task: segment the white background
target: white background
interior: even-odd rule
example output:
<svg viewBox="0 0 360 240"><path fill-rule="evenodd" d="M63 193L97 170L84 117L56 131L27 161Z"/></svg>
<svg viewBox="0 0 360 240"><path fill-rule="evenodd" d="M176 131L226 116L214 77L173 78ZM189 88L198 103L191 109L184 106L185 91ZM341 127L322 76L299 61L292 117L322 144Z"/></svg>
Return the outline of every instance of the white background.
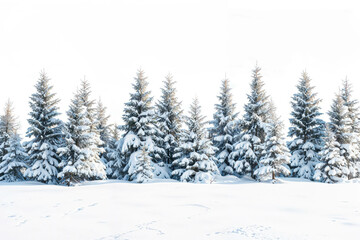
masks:
<svg viewBox="0 0 360 240"><path fill-rule="evenodd" d="M128 101L134 77L138 68L144 69L150 83L150 88L156 101L160 95L160 88L165 75L170 71L177 82L178 96L183 102L183 108L187 111L193 97L197 94L209 121L212 115L221 81L226 74L231 81L234 97L241 115L249 88L252 70L257 61L261 67L268 94L272 96L280 114L287 125L290 111L290 100L302 71L306 68L322 101L323 112L328 111L332 98L346 75L353 84L356 98L360 93L359 72L360 10L355 1L209 1L106 1L36 1L0 1L0 103L2 107L9 97L13 101L22 126L21 134L26 132L29 108L28 104L29 96L35 91L34 86L42 68L46 71L52 80L57 97L61 99L61 118L65 120L70 99L84 76L90 81L95 99L101 97L111 116L111 122L120 123L124 102Z"/></svg>

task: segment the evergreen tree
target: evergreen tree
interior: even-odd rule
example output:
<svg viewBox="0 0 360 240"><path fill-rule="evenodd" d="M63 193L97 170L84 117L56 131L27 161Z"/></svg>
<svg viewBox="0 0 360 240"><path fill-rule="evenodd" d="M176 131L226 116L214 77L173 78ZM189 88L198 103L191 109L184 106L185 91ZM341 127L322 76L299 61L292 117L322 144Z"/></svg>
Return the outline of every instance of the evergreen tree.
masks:
<svg viewBox="0 0 360 240"><path fill-rule="evenodd" d="M154 109L151 103L153 98L150 96L151 92L147 90L148 84L143 70L139 70L135 79L135 83L132 85L135 92L130 94L130 101L126 103L123 116L124 124L121 128L124 132L123 138L119 144L120 151L124 159L125 166L118 166L119 169L123 169L125 175L125 179L129 179L129 169L135 167L137 158L131 155L139 151L143 147L145 147L149 153L150 157L154 159L159 159L164 154L164 150L157 146L154 141L155 135L158 131L155 125L155 114Z"/></svg>
<svg viewBox="0 0 360 240"><path fill-rule="evenodd" d="M355 157L349 158L348 166L350 171L349 178L354 178L360 176L360 114L358 104L358 100L352 98L352 87L347 78L346 78L343 83L341 94L344 104L347 109L348 115L351 121L351 130L350 132L352 140L352 150Z"/></svg>
<svg viewBox="0 0 360 240"><path fill-rule="evenodd" d="M104 148L108 143L109 142L111 137L110 134L110 127L107 122L110 117L110 116L106 114L106 108L103 104L101 100L101 99L98 100L96 111L96 116L97 130L100 136L100 140L102 141L102 144L99 146Z"/></svg>
<svg viewBox="0 0 360 240"><path fill-rule="evenodd" d="M341 149L340 145L336 140L334 133L333 134L328 126L326 129L325 145L323 149L320 153L320 162L316 164L314 176L314 180L329 183L335 183L344 180L348 179L349 172L345 158L341 154Z"/></svg>
<svg viewBox="0 0 360 240"><path fill-rule="evenodd" d="M347 165L348 170L346 172L350 173L354 173L356 168L353 163L356 161L358 152L357 149L358 147L356 139L352 130L352 120L350 117L350 112L348 111L348 107L344 105L344 101L342 97L341 93L338 93L333 101L331 109L328 113L330 119L329 126L330 129L333 134L335 139L339 146L340 150L340 156L344 158Z"/></svg>
<svg viewBox="0 0 360 240"><path fill-rule="evenodd" d="M26 167L27 155L24 151L20 143L20 138L17 134L18 126L11 101L9 99L6 104L4 110L4 114L0 118L0 180L13 181L24 180L21 170L24 170Z"/></svg>
<svg viewBox="0 0 360 240"><path fill-rule="evenodd" d="M195 98L190 108L190 117L186 118L187 131L186 129L181 139L180 145L176 150L176 154L173 155L176 159L173 163L173 168L175 169L172 173L173 177L181 181L194 182L201 182L208 183L213 181L214 175L220 173L215 163L216 160L214 156L216 148L212 146L212 142L207 138L207 134L204 128L205 123L204 118L201 114L201 108L197 98Z"/></svg>
<svg viewBox="0 0 360 240"><path fill-rule="evenodd" d="M259 168L255 172L256 178L260 180L270 179L275 180L276 175L282 174L286 176L290 175L290 171L287 165L290 164L290 154L288 149L285 143L282 132L283 128L283 125L279 118L276 114L276 109L271 100L270 105L269 117L267 133L265 140L265 150L264 155L261 159Z"/></svg>
<svg viewBox="0 0 360 240"><path fill-rule="evenodd" d="M70 107L67 113L68 117L68 121L66 125L66 146L59 149L59 152L64 158L60 165L63 169L58 175L59 178L68 185L72 185L75 183L85 180L106 179L105 165L100 161L99 152L95 150L97 147L98 139L94 138L94 133L91 129L92 121L87 117L91 116L88 112L88 106L84 104L83 90L80 89L75 95L74 99L71 102Z"/></svg>
<svg viewBox="0 0 360 240"><path fill-rule="evenodd" d="M62 122L57 117L59 114L57 105L60 100L55 98L55 93L51 92L53 87L50 85L50 81L45 72L41 72L40 77L35 86L36 92L30 98L30 103L31 111L29 114L31 118L27 120L30 126L27 131L27 137L32 139L24 145L29 157L29 167L24 174L27 178L47 183L57 183L58 165L61 159L57 153L58 148L62 143L63 134L62 127Z"/></svg>
<svg viewBox="0 0 360 240"><path fill-rule="evenodd" d="M118 148L118 143L120 139L119 132L117 124L113 124L111 128L109 129L110 135L110 137L107 145L105 149L105 153L102 157L106 159L102 161L107 163L106 164L106 170L108 178L113 178L118 179L123 177L122 174L123 159Z"/></svg>
<svg viewBox="0 0 360 240"><path fill-rule="evenodd" d="M159 131L159 135L158 144L161 148L165 150L163 156L161 156L163 162L167 164L171 164L174 160L173 156L175 152L174 150L178 147L179 143L180 136L182 123L182 115L181 102L179 102L176 96L176 89L174 85L176 83L173 79L172 75L168 74L163 82L165 86L161 89L162 93L161 100L156 104L157 112L157 124Z"/></svg>
<svg viewBox="0 0 360 240"><path fill-rule="evenodd" d="M141 183L146 182L153 178L153 172L154 170L151 163L151 159L149 155L144 146L143 146L141 150L133 154L132 154L131 158L132 157L138 158L134 161L132 162L136 162L135 166L130 167L129 172L129 179L130 181L134 181L138 183Z"/></svg>
<svg viewBox="0 0 360 240"><path fill-rule="evenodd" d="M4 180L9 182L20 181L24 181L23 171L27 168L27 164L28 156L21 144L21 140L18 134L13 134L9 140L8 146L6 150L7 153L2 157L2 161L0 163L0 181Z"/></svg>
<svg viewBox="0 0 360 240"><path fill-rule="evenodd" d="M267 121L269 113L269 106L268 97L263 89L264 85L260 73L260 69L257 65L253 71L251 86L251 93L247 95L248 97L248 102L245 106L245 113L241 125L242 131L235 137L239 140L234 144L234 149L230 156L231 159L235 162L234 167L235 171L239 174L250 174L253 178L255 177L254 173L259 166L259 162L262 156L262 153L264 149L264 143L266 135Z"/></svg>
<svg viewBox="0 0 360 240"><path fill-rule="evenodd" d="M215 155L218 161L219 169L222 175L232 174L234 173L233 164L232 160L228 157L233 150L233 144L235 143L236 125L236 120L238 113L235 112L235 105L232 99L231 89L229 85L229 81L226 77L222 82L220 93L218 97L219 103L215 104L215 109L216 111L213 116L213 120L210 122L212 126L209 130L210 135L215 146L217 150Z"/></svg>
<svg viewBox="0 0 360 240"><path fill-rule="evenodd" d="M324 130L324 122L319 117L321 114L319 104L321 100L317 98L317 94L314 92L314 88L311 84L311 80L306 72L303 72L297 87L298 92L293 95L291 104L293 109L291 113L292 118L290 118L291 128L290 126L288 136L294 139L287 143L291 153L291 166L293 170L293 176L311 179L314 173L315 164L319 161L319 152L322 148L323 144Z"/></svg>

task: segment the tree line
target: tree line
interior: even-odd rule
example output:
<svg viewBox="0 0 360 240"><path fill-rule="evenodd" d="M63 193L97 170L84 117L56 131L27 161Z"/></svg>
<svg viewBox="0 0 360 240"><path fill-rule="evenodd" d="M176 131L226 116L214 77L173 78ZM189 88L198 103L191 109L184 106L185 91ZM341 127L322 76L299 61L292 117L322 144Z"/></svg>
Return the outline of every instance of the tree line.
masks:
<svg viewBox="0 0 360 240"><path fill-rule="evenodd" d="M351 83L345 78L340 91L335 94L331 108L328 113L330 121L326 122L321 119L320 99L318 98L307 72L302 73L295 92L291 100L292 109L288 134L290 141L285 143L283 124L276 112L276 108L264 88L260 67L255 66L250 84L251 89L244 107L244 115L240 116L233 101L230 84L227 78L222 81L214 115L209 128L201 111L201 106L197 98L193 100L188 113L184 114L181 103L177 97L175 82L170 74L165 77L161 91L161 97L155 104L148 87L148 81L143 70L138 70L134 79L132 91L123 111L123 125L109 124L105 106L99 101L94 101L91 96L91 86L84 78L72 99L67 112L67 121L63 122L59 118L58 100L46 72L42 72L35 86L36 92L30 96L30 110L26 135L30 140L23 143L18 133L18 125L10 100L6 104L0 119L0 180L7 181L33 180L48 183L72 185L82 181L109 179L122 179L141 183L153 178L171 178L181 181L211 183L216 175L233 175L240 177L247 175L259 181L270 179L275 180L277 176L290 176L331 183L352 179L360 176L360 130L358 101L352 97Z"/></svg>

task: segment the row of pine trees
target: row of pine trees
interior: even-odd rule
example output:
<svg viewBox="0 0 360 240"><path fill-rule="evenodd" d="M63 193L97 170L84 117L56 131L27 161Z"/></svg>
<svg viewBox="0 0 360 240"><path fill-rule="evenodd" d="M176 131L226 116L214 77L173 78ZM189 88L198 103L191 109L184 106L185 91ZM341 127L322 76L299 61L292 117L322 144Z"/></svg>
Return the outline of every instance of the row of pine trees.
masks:
<svg viewBox="0 0 360 240"><path fill-rule="evenodd" d="M201 107L197 97L193 100L188 113L184 115L181 104L176 95L175 81L171 75L166 76L163 84L161 99L154 104L144 71L139 70L134 80L133 87L129 102L125 103L123 118L124 125L108 124L109 117L101 101L96 102L92 99L89 82L84 79L74 96L67 112L67 122L59 120L58 102L47 75L42 71L35 86L36 91L30 98L29 127L25 135L31 140L22 144L11 102L7 102L4 113L0 120L0 180L8 181L33 180L48 183L56 183L72 185L85 180L122 179L141 183L153 178L171 178L181 181L211 183L216 175L250 176L259 181L270 179L275 180L276 176L292 176L330 183L356 178L360 176L360 131L358 101L352 98L351 84L345 80L340 91L336 94L328 114L330 121L326 124L321 118L320 101L307 73L303 72L291 101L292 109L288 137L292 140L286 143L283 132L283 124L277 115L275 106L265 91L260 69L257 65L252 72L251 91L247 96L248 100L244 107L244 114L240 118L232 98L231 87L228 79L223 80L212 120L209 128L201 111Z"/></svg>

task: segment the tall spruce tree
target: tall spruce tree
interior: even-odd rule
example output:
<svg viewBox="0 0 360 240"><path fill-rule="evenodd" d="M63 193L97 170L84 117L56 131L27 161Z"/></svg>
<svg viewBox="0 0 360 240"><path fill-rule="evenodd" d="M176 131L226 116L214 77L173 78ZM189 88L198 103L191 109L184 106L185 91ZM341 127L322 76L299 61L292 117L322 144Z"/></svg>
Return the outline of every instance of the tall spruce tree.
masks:
<svg viewBox="0 0 360 240"><path fill-rule="evenodd" d="M280 119L276 114L276 108L271 100L269 106L269 115L267 131L265 139L265 147L264 151L263 156L260 161L259 168L255 171L255 175L258 180L263 180L270 179L275 180L275 177L280 174L287 176L291 174L289 167L286 165L290 164L290 154L283 137L283 133L282 132L283 128L283 124Z"/></svg>
<svg viewBox="0 0 360 240"><path fill-rule="evenodd" d="M334 135L334 137L339 146L340 150L340 156L344 158L348 168L347 173L349 178L352 177L356 176L356 167L354 163L358 157L357 144L356 137L353 132L352 127L353 122L350 117L350 113L347 106L344 103L341 92L335 95L331 109L328 113L330 119L329 126L330 129Z"/></svg>
<svg viewBox="0 0 360 240"><path fill-rule="evenodd" d="M236 120L238 113L235 112L235 105L232 98L231 89L229 85L229 81L226 77L222 82L220 93L218 97L219 103L215 104L215 112L213 116L213 120L210 122L212 126L209 130L209 132L215 147L218 147L215 155L218 161L218 166L220 171L222 175L232 174L234 173L233 164L232 160L228 157L233 150L233 146L235 142L235 136L237 132L236 125L237 127Z"/></svg>
<svg viewBox="0 0 360 240"><path fill-rule="evenodd" d="M176 154L173 156L177 159L173 163L173 169L172 176L176 179L181 181L210 183L214 180L214 176L220 173L215 163L215 152L216 148L212 146L212 142L208 138L204 126L205 124L204 119L205 117L201 115L201 108L198 100L196 97L190 107L190 116L186 118L187 130L184 130L180 145L176 150Z"/></svg>
<svg viewBox="0 0 360 240"><path fill-rule="evenodd" d="M352 98L352 87L347 77L343 82L343 86L341 92L341 96L343 100L345 107L347 108L348 116L351 122L351 129L350 133L351 137L351 144L352 150L354 157L349 159L348 166L350 171L349 176L350 179L360 176L360 115L359 108L358 104L359 104L358 100Z"/></svg>
<svg viewBox="0 0 360 240"><path fill-rule="evenodd" d="M320 157L320 162L316 164L315 169L313 180L329 183L335 183L344 180L348 180L349 171L346 160L341 154L341 145L337 141L334 134L327 125L326 130L325 141L325 145L322 151L319 153Z"/></svg>
<svg viewBox="0 0 360 240"><path fill-rule="evenodd" d="M163 162L167 164L171 164L174 160L173 156L175 152L174 150L178 147L179 143L180 136L182 124L182 115L181 102L178 101L176 94L175 82L172 75L168 74L163 82L164 86L161 90L162 92L161 99L156 105L157 112L156 121L159 131L158 137L157 141L159 146L164 149L164 153L161 157Z"/></svg>
<svg viewBox="0 0 360 240"><path fill-rule="evenodd" d="M124 125L120 128L125 132L122 139L119 143L119 147L124 160L124 166L117 166L124 171L125 179L129 179L129 169L136 165L137 158L131 155L140 151L142 147L145 147L153 159L159 159L164 154L164 150L157 146L154 140L155 139L155 135L158 131L155 125L155 112L152 103L152 97L150 96L151 92L147 90L148 83L143 70L138 70L133 86L134 92L130 94L130 101L126 103L123 116Z"/></svg>
<svg viewBox="0 0 360 240"><path fill-rule="evenodd" d="M27 160L27 155L22 147L20 142L21 140L17 133L18 125L14 112L12 103L9 99L6 103L4 110L4 114L0 118L0 180L9 181L15 181L24 180L22 172L27 166L26 164Z"/></svg>
<svg viewBox="0 0 360 240"><path fill-rule="evenodd" d="M90 114L88 112L88 104L86 105L84 99L84 92L81 88L75 95L71 102L70 107L67 113L68 117L68 121L66 125L66 146L57 150L64 158L60 165L63 169L58 175L62 182L66 183L68 185L72 185L78 182L85 180L106 179L105 165L100 161L99 152L96 150L98 141L91 127L93 123L89 118Z"/></svg>
<svg viewBox="0 0 360 240"><path fill-rule="evenodd" d="M254 179L255 177L254 173L257 169L265 147L264 145L266 134L267 122L269 114L269 101L264 89L264 84L260 72L261 68L256 65L252 75L252 81L250 85L251 89L251 93L247 95L248 99L248 103L244 106L245 112L241 125L242 130L236 138L239 139L235 142L233 151L230 155L230 157L234 162L234 168L237 173L241 175L246 174L250 174Z"/></svg>
<svg viewBox="0 0 360 240"><path fill-rule="evenodd" d="M58 147L62 144L63 134L62 123L58 118L58 107L59 99L55 98L55 93L52 93L52 87L50 84L50 80L44 71L41 71L39 79L35 86L36 92L30 98L30 105L31 111L29 114L31 118L27 120L30 126L27 131L27 137L31 139L29 142L25 143L25 148L29 156L29 167L24 174L28 179L39 181L46 183L57 183L58 165L61 159L57 153Z"/></svg>
<svg viewBox="0 0 360 240"><path fill-rule="evenodd" d="M323 113L320 113L320 108L319 104L321 100L317 98L317 93L314 93L314 88L311 84L311 80L307 73L304 71L297 87L298 92L293 95L291 104L293 109L291 113L290 125L288 136L293 138L288 144L291 154L291 166L293 170L293 176L304 178L311 179L314 173L315 164L319 161L319 151L321 150L324 143L323 139L324 135L324 122L318 117Z"/></svg>

